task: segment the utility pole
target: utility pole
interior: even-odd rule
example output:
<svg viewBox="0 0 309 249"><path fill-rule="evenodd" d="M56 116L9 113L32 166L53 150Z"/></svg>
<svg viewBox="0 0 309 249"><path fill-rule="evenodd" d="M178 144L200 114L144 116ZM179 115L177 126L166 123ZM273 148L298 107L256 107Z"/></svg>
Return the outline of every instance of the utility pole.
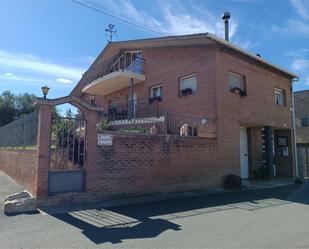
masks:
<svg viewBox="0 0 309 249"><path fill-rule="evenodd" d="M105 29L106 33L106 36L109 36L109 40L107 41L111 42L113 38L114 35L116 35L117 31L118 30L114 29L114 25L110 23L109 25L108 23L108 28Z"/></svg>

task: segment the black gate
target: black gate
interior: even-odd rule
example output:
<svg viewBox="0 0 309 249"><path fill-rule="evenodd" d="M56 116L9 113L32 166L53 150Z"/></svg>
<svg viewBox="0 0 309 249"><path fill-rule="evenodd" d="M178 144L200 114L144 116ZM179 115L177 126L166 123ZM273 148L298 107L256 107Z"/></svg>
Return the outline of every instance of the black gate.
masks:
<svg viewBox="0 0 309 249"><path fill-rule="evenodd" d="M49 190L49 195L52 195L60 193L73 192L82 192L85 188L85 171L84 166L86 158L86 146L85 142L86 126L86 121L83 115L76 115L76 117L69 116L67 117L53 117L52 126L50 152L50 162L48 186Z"/></svg>
<svg viewBox="0 0 309 249"><path fill-rule="evenodd" d="M297 151L298 167L300 171L301 176L305 177L305 178L309 177L309 144L305 144L301 145L297 145Z"/></svg>

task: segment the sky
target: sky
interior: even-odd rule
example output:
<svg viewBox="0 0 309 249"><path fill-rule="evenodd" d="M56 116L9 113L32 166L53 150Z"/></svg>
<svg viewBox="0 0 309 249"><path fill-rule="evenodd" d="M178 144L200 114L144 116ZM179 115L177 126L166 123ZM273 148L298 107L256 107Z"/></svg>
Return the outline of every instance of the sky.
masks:
<svg viewBox="0 0 309 249"><path fill-rule="evenodd" d="M107 37L105 30L111 22L117 31L117 36L112 37L115 41L173 35L211 32L223 38L224 32L223 23L221 16L224 11L231 12L230 27L231 42L254 53L258 53L264 58L299 75L300 79L294 86L295 90L309 89L309 1L293 0L264 0L253 1L237 0L233 1L213 0L191 0L99 0L95 1L85 0L0 0L0 93L5 90L10 90L15 93L29 92L41 96L41 88L44 84L50 87L49 98L54 98L68 95L81 77L107 43Z"/></svg>

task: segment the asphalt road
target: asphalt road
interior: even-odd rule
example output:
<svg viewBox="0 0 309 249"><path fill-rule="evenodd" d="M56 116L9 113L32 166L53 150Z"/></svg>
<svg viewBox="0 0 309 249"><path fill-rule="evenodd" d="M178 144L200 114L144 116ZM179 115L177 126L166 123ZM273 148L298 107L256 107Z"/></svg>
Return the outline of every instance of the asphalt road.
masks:
<svg viewBox="0 0 309 249"><path fill-rule="evenodd" d="M211 195L138 205L125 206L106 209L83 209L78 211L44 215L40 214L27 214L11 216L5 216L1 209L0 220L0 248L154 248L309 248L309 182L301 185L293 185L271 189ZM2 202L5 195L11 191L18 188L10 179L0 172L0 197Z"/></svg>

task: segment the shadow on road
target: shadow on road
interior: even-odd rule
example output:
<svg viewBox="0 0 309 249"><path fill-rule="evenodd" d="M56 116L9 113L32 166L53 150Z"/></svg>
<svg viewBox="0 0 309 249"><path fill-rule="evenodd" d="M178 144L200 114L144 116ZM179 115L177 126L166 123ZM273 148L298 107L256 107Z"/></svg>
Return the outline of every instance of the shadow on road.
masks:
<svg viewBox="0 0 309 249"><path fill-rule="evenodd" d="M182 229L179 225L172 222L178 219L186 217L233 209L241 209L250 212L254 211L258 209L290 204L291 202L295 202L305 204L309 204L309 182L299 185L293 185L269 189L250 191L242 191L229 193L208 195L203 196L186 198L143 204L130 205L105 209L101 208L89 209L85 209L58 214L50 214L53 216L81 230L86 237L97 244L108 242L115 243L119 243L126 239L149 238L153 238L168 230L172 230L177 231Z"/></svg>

